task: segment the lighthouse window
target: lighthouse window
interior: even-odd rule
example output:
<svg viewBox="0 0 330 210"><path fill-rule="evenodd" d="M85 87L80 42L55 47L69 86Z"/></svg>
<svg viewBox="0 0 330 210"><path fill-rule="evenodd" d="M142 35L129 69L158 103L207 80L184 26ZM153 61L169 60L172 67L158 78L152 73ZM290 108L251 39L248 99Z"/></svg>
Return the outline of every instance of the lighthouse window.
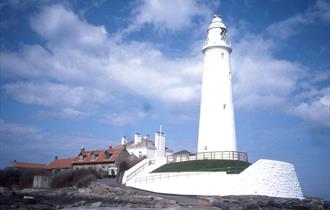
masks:
<svg viewBox="0 0 330 210"><path fill-rule="evenodd" d="M224 53L221 53L222 60L224 57Z"/></svg>
<svg viewBox="0 0 330 210"><path fill-rule="evenodd" d="M223 104L223 108L225 111L226 105L226 104Z"/></svg>
<svg viewBox="0 0 330 210"><path fill-rule="evenodd" d="M207 150L207 146L206 147L205 145L204 150Z"/></svg>

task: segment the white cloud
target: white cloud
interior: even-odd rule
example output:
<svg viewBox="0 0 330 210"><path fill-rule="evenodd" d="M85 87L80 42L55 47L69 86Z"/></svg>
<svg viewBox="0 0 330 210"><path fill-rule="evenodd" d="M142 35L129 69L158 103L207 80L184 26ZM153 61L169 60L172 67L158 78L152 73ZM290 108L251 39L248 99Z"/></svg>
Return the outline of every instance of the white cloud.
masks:
<svg viewBox="0 0 330 210"><path fill-rule="evenodd" d="M180 0L176 1L158 0L144 0L140 2L135 11L135 16L132 20L132 24L128 27L127 32L133 30L139 29L141 27L146 24L152 24L156 29L161 31L165 30L174 31L178 31L183 29L192 27L194 25L193 18L200 17L205 19L211 17L211 9L197 1L191 0Z"/></svg>
<svg viewBox="0 0 330 210"><path fill-rule="evenodd" d="M116 112L104 115L99 121L100 122L105 124L109 124L117 126L130 125L136 122L138 120L143 119L148 115L144 112L139 111L131 112L126 112L128 111L121 113L116 113Z"/></svg>
<svg viewBox="0 0 330 210"><path fill-rule="evenodd" d="M302 102L298 104L298 105L291 110L292 113L308 121L314 122L315 123L320 126L324 126L325 127L330 128L330 87L319 90L317 95L312 98L310 98L310 102Z"/></svg>
<svg viewBox="0 0 330 210"><path fill-rule="evenodd" d="M287 101L290 94L294 91L299 80L301 78L305 75L305 69L298 63L288 61L279 59L272 55L276 45L272 40L268 40L259 35L248 34L234 45L232 63L234 75L233 74L234 82L233 87L236 99L235 104L240 108L246 108L257 107L261 108L268 107L277 107Z"/></svg>
<svg viewBox="0 0 330 210"><path fill-rule="evenodd" d="M31 25L32 29L36 32L43 38L48 41L47 46L48 44L52 51L56 51L58 48L60 52L63 47L68 48L80 49L80 50L87 53L91 56L94 54L98 55L105 49L104 46L107 40L107 34L106 30L104 26L93 26L82 20L75 14L71 11L64 8L60 5L56 5L54 6L47 6L42 9L40 13L36 15L31 18Z"/></svg>
<svg viewBox="0 0 330 210"><path fill-rule="evenodd" d="M299 15L294 16L287 19L283 21L272 23L268 28L267 26L267 31L271 33L274 36L284 39L289 37L299 32L299 26L300 26L309 22L309 20L304 16L299 14Z"/></svg>
<svg viewBox="0 0 330 210"><path fill-rule="evenodd" d="M200 96L200 89L203 65L201 52L198 56L188 55L178 58L170 58L165 55L155 46L149 42L122 41L107 32L103 26L95 26L84 21L71 11L57 5L44 8L30 20L32 27L45 41L45 47L37 45L26 45L17 52L4 52L0 54L0 64L5 77L13 77L17 82L6 84L2 87L10 96L23 103L43 105L54 110L38 114L46 116L58 116L78 119L93 115L96 111L86 108L92 105L96 107L103 106L116 106L116 95L128 95L138 96L176 107L182 104L186 106L196 105ZM281 107L285 104L291 107L296 105L289 103L298 87L302 85L301 80L306 78L307 68L296 62L276 58L273 54L278 44L272 38L266 38L259 34L254 34L234 28L237 34L242 34L233 45L232 63L233 69L233 82L235 97L235 104L239 109ZM188 12L183 12L179 18L185 21L175 23L165 18L173 13L165 11L159 11L158 4L167 4L165 8L170 9L173 5L166 1L154 2L145 1L136 11L150 10L148 18L137 12L137 19L142 18L140 24L153 24L157 27L162 25L171 30L178 30L191 22L193 17L200 16L205 17L208 11L196 12L195 7L199 4L192 1L180 1L179 4L188 4L187 8ZM135 112L128 115L119 112L109 114L101 120L116 124L128 124L137 119L141 119ZM284 28L303 20L298 18L287 22ZM296 98L295 104L302 104L304 99Z"/></svg>
<svg viewBox="0 0 330 210"><path fill-rule="evenodd" d="M16 135L20 137L21 138L28 135L35 135L39 133L40 133L40 129L30 126L16 124L5 122L4 120L0 119L0 131L1 139L5 139L4 138L12 135Z"/></svg>
<svg viewBox="0 0 330 210"><path fill-rule="evenodd" d="M37 113L37 116L42 118L47 117L58 117L66 119L81 119L92 116L92 113L84 111L81 111L77 109L71 108L65 108L61 109L55 108L55 111L41 111Z"/></svg>
<svg viewBox="0 0 330 210"><path fill-rule="evenodd" d="M272 39L264 37L260 35L246 33L243 37L234 44L234 48L232 60L233 73L233 86L236 108L248 110L251 109L276 109L288 114L296 116L319 126L330 127L329 122L329 113L330 109L329 104L329 92L330 88L328 84L330 75L328 70L324 70L312 71L298 62L280 59L273 55L276 49L277 43Z"/></svg>
<svg viewBox="0 0 330 210"><path fill-rule="evenodd" d="M308 15L312 18L321 19L322 21L329 22L330 20L330 2L326 0L317 0L315 5L308 9L307 14Z"/></svg>
<svg viewBox="0 0 330 210"><path fill-rule="evenodd" d="M325 22L327 25L330 20L330 3L325 0L317 0L315 4L308 8L305 12L301 14L297 14L282 21L276 22L272 24L267 27L267 31L273 35L274 37L278 37L284 39L288 38L293 35L299 33L300 30L302 30L304 25L314 23L320 20Z"/></svg>
<svg viewBox="0 0 330 210"><path fill-rule="evenodd" d="M8 166L14 160L22 161L26 162L49 163L53 160L54 156L67 157L73 157L78 154L81 146L85 147L87 149L103 149L107 148L109 144L117 145L119 141L118 139L112 140L102 138L98 138L84 134L55 135L42 130L37 127L24 125L23 124L13 123L0 119L0 167Z"/></svg>
<svg viewBox="0 0 330 210"><path fill-rule="evenodd" d="M29 83L17 82L19 83L8 84L4 85L4 89L6 93L12 96L17 100L23 103L30 104L35 104L53 107L64 106L72 107L76 107L80 106L85 103L89 104L94 103L98 104L103 103L107 100L107 94L98 90L86 87L79 86L73 87L64 84L48 83Z"/></svg>
<svg viewBox="0 0 330 210"><path fill-rule="evenodd" d="M168 103L191 102L199 97L199 85L195 82L199 82L202 70L202 62L201 57L187 57L179 59L168 58L158 49L150 44L141 42L132 42L119 43L105 31L104 26L94 26L80 19L72 12L58 5L50 7L45 7L31 19L32 28L42 37L46 40L47 49L39 45L25 46L17 53L0 53L1 65L6 77L21 77L30 82L19 82L5 85L6 92L21 102L31 104L37 104L47 106L58 106L68 108L72 108L82 105L89 101L95 104L104 104L113 92L130 93Z"/></svg>

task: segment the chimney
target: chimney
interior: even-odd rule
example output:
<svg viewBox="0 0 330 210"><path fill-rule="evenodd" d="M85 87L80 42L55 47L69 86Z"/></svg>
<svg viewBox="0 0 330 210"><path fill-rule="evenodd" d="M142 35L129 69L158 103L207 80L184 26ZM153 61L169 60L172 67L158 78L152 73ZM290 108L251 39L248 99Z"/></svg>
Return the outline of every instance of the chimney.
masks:
<svg viewBox="0 0 330 210"><path fill-rule="evenodd" d="M121 137L121 145L124 145L128 143L127 137L126 136L122 136L124 137Z"/></svg>
<svg viewBox="0 0 330 210"><path fill-rule="evenodd" d="M53 159L57 160L58 158L58 156L54 156L56 157Z"/></svg>
<svg viewBox="0 0 330 210"><path fill-rule="evenodd" d="M135 132L134 139L134 144L137 144L141 142L141 134L137 132L136 134Z"/></svg>
<svg viewBox="0 0 330 210"><path fill-rule="evenodd" d="M85 148L83 147L81 147L81 153L85 152Z"/></svg>
<svg viewBox="0 0 330 210"><path fill-rule="evenodd" d="M109 150L112 149L112 144L109 145Z"/></svg>
<svg viewBox="0 0 330 210"><path fill-rule="evenodd" d="M155 133L155 148L156 146L155 157L158 158L162 158L166 157L166 153L165 140L165 136L163 130L162 132L162 127L160 127L160 130Z"/></svg>

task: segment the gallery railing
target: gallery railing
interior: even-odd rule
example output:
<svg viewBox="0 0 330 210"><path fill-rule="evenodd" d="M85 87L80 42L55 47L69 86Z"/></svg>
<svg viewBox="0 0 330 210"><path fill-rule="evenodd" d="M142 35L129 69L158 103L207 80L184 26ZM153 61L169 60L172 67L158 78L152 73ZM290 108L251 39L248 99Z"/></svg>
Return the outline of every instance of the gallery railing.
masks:
<svg viewBox="0 0 330 210"><path fill-rule="evenodd" d="M171 155L167 156L167 163L175 162L179 162L197 160L236 160L248 162L248 156L246 152L230 151L216 151L214 152L204 152L193 154L185 154Z"/></svg>

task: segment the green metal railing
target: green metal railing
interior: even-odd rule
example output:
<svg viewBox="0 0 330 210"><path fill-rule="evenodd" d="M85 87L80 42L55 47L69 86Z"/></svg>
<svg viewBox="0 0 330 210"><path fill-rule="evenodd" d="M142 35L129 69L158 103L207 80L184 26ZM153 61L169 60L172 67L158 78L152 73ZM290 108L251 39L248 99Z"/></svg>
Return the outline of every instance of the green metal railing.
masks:
<svg viewBox="0 0 330 210"><path fill-rule="evenodd" d="M167 163L175 162L179 162L197 160L236 160L248 162L248 156L246 152L230 151L216 151L214 152L204 152L193 154L187 154L171 155L167 156Z"/></svg>

